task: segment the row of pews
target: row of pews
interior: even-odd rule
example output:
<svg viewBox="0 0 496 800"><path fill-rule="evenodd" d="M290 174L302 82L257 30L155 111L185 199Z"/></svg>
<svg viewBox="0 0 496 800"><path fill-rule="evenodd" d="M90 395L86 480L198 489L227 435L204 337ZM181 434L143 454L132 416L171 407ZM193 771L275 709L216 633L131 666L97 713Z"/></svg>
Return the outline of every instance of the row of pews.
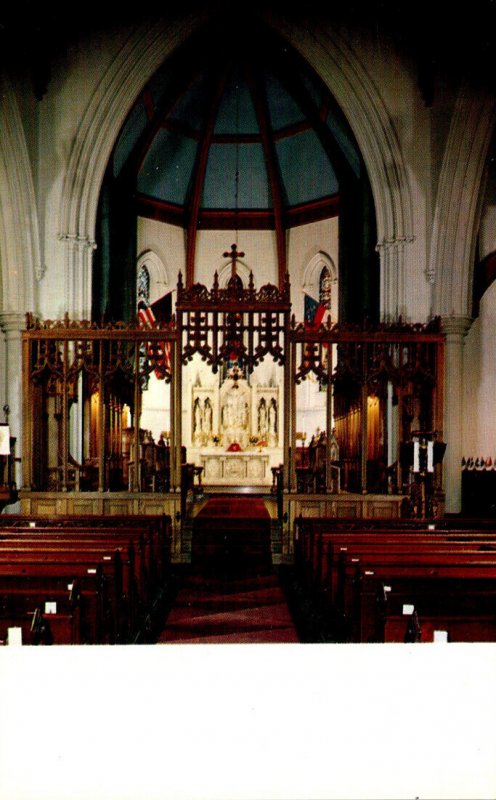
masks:
<svg viewBox="0 0 496 800"><path fill-rule="evenodd" d="M26 517L19 515L3 515L0 519L0 640L2 644L14 642L36 645L127 644L139 641L158 596L163 593L169 579L171 558L171 519L165 515L119 516Z"/></svg>
<svg viewBox="0 0 496 800"><path fill-rule="evenodd" d="M298 579L331 640L341 642L380 643L450 641L455 642L496 642L496 519L447 518L435 521L325 518L314 519L300 517L295 524L295 568Z"/></svg>

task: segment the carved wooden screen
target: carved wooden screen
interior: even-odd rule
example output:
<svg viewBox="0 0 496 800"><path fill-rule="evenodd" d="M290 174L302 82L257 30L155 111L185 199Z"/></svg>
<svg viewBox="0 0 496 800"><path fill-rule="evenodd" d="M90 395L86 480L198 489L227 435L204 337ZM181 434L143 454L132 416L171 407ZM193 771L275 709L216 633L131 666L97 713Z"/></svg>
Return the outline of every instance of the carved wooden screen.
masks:
<svg viewBox="0 0 496 800"><path fill-rule="evenodd" d="M331 414L335 422L337 439L340 447L345 487L354 491L387 491L387 474L378 475L382 462L387 467L386 455L379 452L379 443L385 447L388 433L385 419L387 402L398 408L398 441L408 440L415 428L434 431L442 438L442 411L444 339L438 318L425 325L396 323L371 327L327 323L315 329L292 320L290 340L294 351L294 384L314 375L320 383L329 387L328 413L328 430L331 430ZM394 478L400 484L403 478L398 473Z"/></svg>
<svg viewBox="0 0 496 800"><path fill-rule="evenodd" d="M289 323L290 301L290 289L288 276L282 290L271 284L267 284L256 290L254 286L252 273L246 290L232 277L225 289L219 288L218 276L215 272L212 289L208 290L203 284L196 284L186 289L179 274L176 309L178 325L182 338L182 363L186 364L197 353L216 372L226 361L235 359L250 372L267 356L281 365L285 363L285 344Z"/></svg>
<svg viewBox="0 0 496 800"><path fill-rule="evenodd" d="M61 321L40 321L28 314L26 330L23 335L23 388L24 410L23 419L24 488L59 491L78 490L139 489L137 469L135 485L130 485L126 471L123 430L130 422L134 431L134 442L140 442L139 422L141 406L141 395L147 376L154 370L170 383L172 375L176 334L174 328L159 323L145 331L137 324L100 327L92 323L71 321L66 317ZM165 349L171 355L164 360Z"/></svg>

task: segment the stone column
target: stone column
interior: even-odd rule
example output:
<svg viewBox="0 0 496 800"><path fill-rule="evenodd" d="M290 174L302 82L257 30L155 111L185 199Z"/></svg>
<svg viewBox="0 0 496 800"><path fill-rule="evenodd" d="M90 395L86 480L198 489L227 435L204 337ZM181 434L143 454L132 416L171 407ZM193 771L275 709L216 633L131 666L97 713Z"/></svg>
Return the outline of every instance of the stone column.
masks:
<svg viewBox="0 0 496 800"><path fill-rule="evenodd" d="M0 327L4 334L4 345L2 349L2 365L3 379L0 389L0 414L4 406L9 406L8 416L2 417L2 421L8 421L10 426L10 435L16 437L16 456L19 460L22 456L22 332L25 328L25 315L15 312L0 312ZM18 487L22 484L20 461L15 464L15 480Z"/></svg>
<svg viewBox="0 0 496 800"><path fill-rule="evenodd" d="M64 309L74 319L90 319L92 299L91 294L91 283L93 252L96 248L96 244L90 237L73 234L62 234L57 238L66 244L65 257L65 264Z"/></svg>
<svg viewBox="0 0 496 800"><path fill-rule="evenodd" d="M401 316L406 318L405 281L405 269L406 249L414 240L414 236L398 236L388 239L384 239L375 246L380 255L381 265L380 293L381 311L384 320L396 320Z"/></svg>
<svg viewBox="0 0 496 800"><path fill-rule="evenodd" d="M451 316L442 318L443 331L446 337L445 358L444 430L443 438L447 445L446 451L443 463L444 473L444 486L446 497L445 512L450 513L459 513L461 509L461 469L463 424L464 420L463 413L463 354L464 338L469 329L471 322L471 318L466 316Z"/></svg>

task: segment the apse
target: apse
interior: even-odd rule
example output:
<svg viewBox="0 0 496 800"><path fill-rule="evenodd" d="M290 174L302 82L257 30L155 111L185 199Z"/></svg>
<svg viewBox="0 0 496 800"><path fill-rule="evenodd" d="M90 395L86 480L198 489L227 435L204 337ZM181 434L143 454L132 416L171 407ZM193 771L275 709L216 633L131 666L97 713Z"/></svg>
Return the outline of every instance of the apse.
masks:
<svg viewBox="0 0 496 800"><path fill-rule="evenodd" d="M216 17L195 33L146 82L133 100L109 162L100 197L93 281L93 318L117 321L135 318L137 265L145 249L151 248L163 263L168 282L160 281L163 291L174 291L179 270L188 285L200 281L210 285L214 273L228 263L221 256L235 241L247 256L237 266L253 272L258 286L267 280L281 286L287 271L291 274L294 312L303 317L303 277L311 258L320 252L330 254L332 236L336 241L332 258L340 274L335 319L346 321L377 319L379 303L379 265L376 251L375 216L368 176L350 126L322 80L285 40L248 16L242 22Z"/></svg>

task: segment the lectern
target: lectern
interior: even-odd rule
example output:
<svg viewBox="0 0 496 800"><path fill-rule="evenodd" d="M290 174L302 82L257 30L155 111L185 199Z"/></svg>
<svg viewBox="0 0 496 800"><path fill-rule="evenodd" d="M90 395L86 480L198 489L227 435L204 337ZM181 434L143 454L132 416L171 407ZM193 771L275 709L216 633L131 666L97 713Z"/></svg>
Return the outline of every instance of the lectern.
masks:
<svg viewBox="0 0 496 800"><path fill-rule="evenodd" d="M434 467L442 462L446 448L446 444L437 440L437 432L413 431L411 435L411 441L401 445L400 458L402 467L410 468L413 478L410 489L410 497L412 516L427 519L435 516L434 486Z"/></svg>

